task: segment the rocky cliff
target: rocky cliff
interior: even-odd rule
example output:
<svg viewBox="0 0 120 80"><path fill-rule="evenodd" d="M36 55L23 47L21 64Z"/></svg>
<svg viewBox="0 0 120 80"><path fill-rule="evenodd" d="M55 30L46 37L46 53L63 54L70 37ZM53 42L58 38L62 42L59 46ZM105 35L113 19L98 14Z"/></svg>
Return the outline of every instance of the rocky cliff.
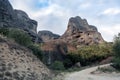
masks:
<svg viewBox="0 0 120 80"><path fill-rule="evenodd" d="M42 45L42 49L47 55L47 61L50 61L51 63L55 61L55 60L59 60L64 61L65 59L66 54L69 52L75 51L79 48L83 46L91 45L96 44L100 44L105 42L95 26L89 25L86 19L83 19L78 16L76 17L74 17L70 18L68 24L67 29L63 35L59 38L58 39L49 41L44 43L43 47Z"/></svg>
<svg viewBox="0 0 120 80"><path fill-rule="evenodd" d="M73 17L69 19L67 30L65 32L61 37L61 39L62 39L68 43L72 44L81 45L85 45L98 44L104 42L104 41L100 33L98 32L96 27L88 24L87 20L85 19L83 19L78 16L74 17Z"/></svg>
<svg viewBox="0 0 120 80"><path fill-rule="evenodd" d="M23 29L24 30L28 32L31 36L32 37L34 42L37 40L34 38L38 38L36 30L37 28L37 22L34 20L30 19L28 15L23 11L19 10L14 10L12 6L11 5L8 0L0 0L0 27L9 27L10 29L10 27Z"/></svg>
<svg viewBox="0 0 120 80"><path fill-rule="evenodd" d="M49 31L45 30L43 31L39 31L38 34L40 38L41 36L41 39L45 42L52 41L50 40L58 39L60 36Z"/></svg>
<svg viewBox="0 0 120 80"><path fill-rule="evenodd" d="M0 80L49 80L51 76L51 74L48 68L35 56L34 56L32 52L26 48L17 44L13 41L9 40L8 39L3 37L0 34Z"/></svg>

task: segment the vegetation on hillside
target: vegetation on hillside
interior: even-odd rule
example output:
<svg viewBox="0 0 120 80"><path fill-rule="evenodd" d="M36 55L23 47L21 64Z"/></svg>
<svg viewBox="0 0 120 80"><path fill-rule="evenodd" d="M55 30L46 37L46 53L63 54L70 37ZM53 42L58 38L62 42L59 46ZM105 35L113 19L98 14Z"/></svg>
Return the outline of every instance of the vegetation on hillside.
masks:
<svg viewBox="0 0 120 80"><path fill-rule="evenodd" d="M115 36L114 40L113 51L115 54L114 53L114 58L113 62L115 67L118 69L120 69L120 32L117 36Z"/></svg>
<svg viewBox="0 0 120 80"><path fill-rule="evenodd" d="M120 51L120 35L116 36L114 41L114 45L112 48L112 44L106 43L98 45L96 45L84 46L79 48L75 51L73 52L69 52L66 56L66 57L63 62L59 61L56 61L52 64L50 66L51 69L60 70L64 70L65 68L69 68L73 66L75 64L79 62L80 62L81 66L85 66L96 62L99 62L104 59L108 57L113 55L112 49L113 47L113 51L117 54L115 54L115 60L114 58L115 66L116 64L119 68L120 66L120 56L119 58L120 54L119 55ZM41 61L43 56L39 45L33 43L31 37L24 31L19 29L13 28L15 29L11 28L0 28L0 34L4 35L5 36L14 40L21 45L22 45L28 48L34 52L32 53L38 57Z"/></svg>
<svg viewBox="0 0 120 80"><path fill-rule="evenodd" d="M39 46L34 44L32 41L31 37L29 36L31 35L29 35L24 31L20 29L14 28L0 28L0 34L6 36L8 38L12 39L19 44L24 46L28 48L33 51L33 54L39 58L41 61L42 59L42 54Z"/></svg>
<svg viewBox="0 0 120 80"><path fill-rule="evenodd" d="M82 66L85 66L93 63L98 61L98 62L106 58L107 58L107 57L112 55L112 45L107 43L103 43L105 44L96 45L84 46L85 47L78 48L78 50L74 52L69 52L67 56L68 58L72 63L73 64L78 63L76 62L80 62Z"/></svg>
<svg viewBox="0 0 120 80"><path fill-rule="evenodd" d="M50 68L54 70L65 70L65 68L63 62L59 61L56 61L50 65Z"/></svg>

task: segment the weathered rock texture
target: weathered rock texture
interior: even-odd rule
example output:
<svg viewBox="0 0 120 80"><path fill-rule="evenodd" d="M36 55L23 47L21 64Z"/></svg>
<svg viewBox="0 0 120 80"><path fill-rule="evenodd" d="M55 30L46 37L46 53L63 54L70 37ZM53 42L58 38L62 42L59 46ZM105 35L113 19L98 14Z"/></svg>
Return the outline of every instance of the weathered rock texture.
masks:
<svg viewBox="0 0 120 80"><path fill-rule="evenodd" d="M59 60L64 61L65 59L65 55L69 52L75 51L79 48L83 46L95 44L99 44L104 42L104 41L100 33L98 32L96 27L88 24L87 20L85 19L81 19L78 15L77 17L73 17L69 19L68 26L68 27L64 34L59 38L55 40L52 40L46 43L44 43L43 47L42 45L42 50L45 52L48 57L46 58L48 62L52 62L51 63L55 61L55 60Z"/></svg>
<svg viewBox="0 0 120 80"><path fill-rule="evenodd" d="M24 47L21 46L12 41L10 41L5 38L2 38L0 35L0 80L47 80L51 79L50 77L51 75L49 69L47 69L47 67L43 64L42 63L37 57L36 59L36 55L35 57L32 52Z"/></svg>
<svg viewBox="0 0 120 80"><path fill-rule="evenodd" d="M39 31L38 34L40 38L41 36L41 39L45 42L47 42L53 40L58 39L60 36L49 31Z"/></svg>
<svg viewBox="0 0 120 80"><path fill-rule="evenodd" d="M43 50L43 54L45 55L44 59L44 63L48 64L48 65L52 63L57 60L62 61L64 58L65 60L65 54L66 54L68 50L67 51L67 47L66 43L62 42L58 40L52 40L54 41L47 42L43 44L41 49Z"/></svg>
<svg viewBox="0 0 120 80"><path fill-rule="evenodd" d="M68 43L72 44L81 45L86 45L97 44L105 42L104 41L100 33L98 32L96 27L88 24L87 20L85 19L81 19L78 15L77 17L73 17L69 19L68 26L68 27L66 31L61 37L61 39L62 39Z"/></svg>
<svg viewBox="0 0 120 80"><path fill-rule="evenodd" d="M13 27L23 29L23 30L28 31L28 33L32 35L31 38L32 36L34 43L36 39L35 40L35 36L37 38L38 37L37 34L36 30L37 28L37 22L36 21L29 18L27 14L23 11L19 10L14 10L12 6L11 5L8 0L0 0L0 27L10 27L8 28Z"/></svg>

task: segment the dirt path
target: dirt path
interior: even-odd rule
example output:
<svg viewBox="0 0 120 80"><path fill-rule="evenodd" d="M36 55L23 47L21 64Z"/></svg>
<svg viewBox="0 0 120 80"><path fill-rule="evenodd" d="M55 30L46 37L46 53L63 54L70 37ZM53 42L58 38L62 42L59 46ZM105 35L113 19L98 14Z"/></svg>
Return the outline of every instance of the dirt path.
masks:
<svg viewBox="0 0 120 80"><path fill-rule="evenodd" d="M94 71L99 67L97 66L95 67L90 68L77 72L76 72L69 74L66 75L64 80L120 80L120 73L119 75L117 74L109 74L99 75L95 75L89 73L93 71ZM110 64L105 64L107 65L101 65L100 67L108 66Z"/></svg>

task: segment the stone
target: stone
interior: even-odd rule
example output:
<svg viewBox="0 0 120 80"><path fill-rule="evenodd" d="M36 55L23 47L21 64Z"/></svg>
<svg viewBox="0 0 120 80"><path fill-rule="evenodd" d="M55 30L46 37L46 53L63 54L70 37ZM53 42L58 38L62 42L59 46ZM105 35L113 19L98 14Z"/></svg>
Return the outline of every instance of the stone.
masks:
<svg viewBox="0 0 120 80"><path fill-rule="evenodd" d="M12 77L12 72L11 74L8 70L6 73L5 71L5 76L10 77Z"/></svg>
<svg viewBox="0 0 120 80"><path fill-rule="evenodd" d="M78 68L82 67L81 66L80 62L79 62L74 65L74 66Z"/></svg>
<svg viewBox="0 0 120 80"><path fill-rule="evenodd" d="M6 66L0 66L0 72L4 72L6 70Z"/></svg>
<svg viewBox="0 0 120 80"><path fill-rule="evenodd" d="M4 77L4 73L2 72L0 72L0 79Z"/></svg>

